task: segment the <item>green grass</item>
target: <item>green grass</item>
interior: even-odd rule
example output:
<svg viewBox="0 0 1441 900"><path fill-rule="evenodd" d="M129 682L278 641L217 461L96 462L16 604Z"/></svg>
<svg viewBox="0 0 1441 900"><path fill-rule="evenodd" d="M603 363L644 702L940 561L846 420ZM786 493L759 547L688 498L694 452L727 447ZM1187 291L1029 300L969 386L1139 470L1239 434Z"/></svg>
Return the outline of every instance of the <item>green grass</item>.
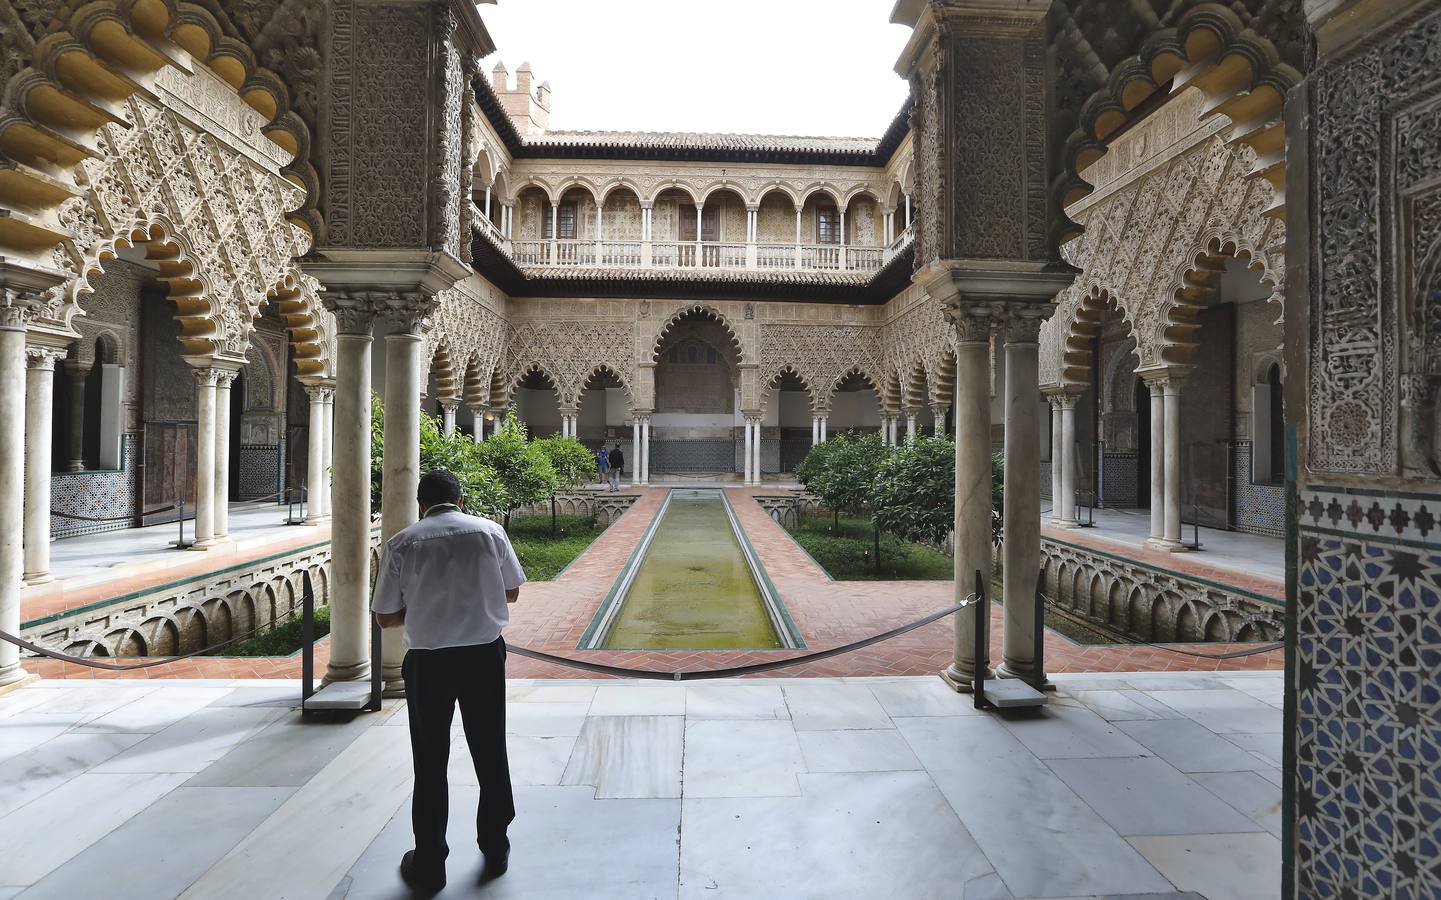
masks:
<svg viewBox="0 0 1441 900"><path fill-rule="evenodd" d="M885 534L881 536L880 571L875 566L872 525L868 519L841 517L838 528L832 528L832 519L829 515L805 516L799 524L788 529L795 540L836 580L950 580L953 576L953 562L949 557L929 547Z"/></svg>
<svg viewBox="0 0 1441 900"><path fill-rule="evenodd" d="M282 621L274 627L247 639L214 651L211 655L226 657L249 657L288 656L301 648L302 624L298 609L293 617ZM317 641L330 632L330 611L327 606L315 609L315 636Z"/></svg>
<svg viewBox="0 0 1441 900"><path fill-rule="evenodd" d="M512 518L509 535L527 578L531 581L546 581L554 578L586 549L605 529L590 518L570 515L557 516L555 532L551 533L551 519L547 514Z"/></svg>

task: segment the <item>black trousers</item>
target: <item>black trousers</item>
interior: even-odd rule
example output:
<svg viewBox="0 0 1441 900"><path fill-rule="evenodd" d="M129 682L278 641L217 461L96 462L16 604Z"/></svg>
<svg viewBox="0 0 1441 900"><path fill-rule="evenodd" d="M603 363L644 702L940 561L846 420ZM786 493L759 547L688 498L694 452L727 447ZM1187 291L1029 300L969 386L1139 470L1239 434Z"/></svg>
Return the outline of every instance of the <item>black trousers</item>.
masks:
<svg viewBox="0 0 1441 900"><path fill-rule="evenodd" d="M500 638L489 644L436 649L410 649L403 662L415 774L412 810L416 869L422 873L442 873L449 848L445 839L448 816L448 765L453 714L458 701L465 733L481 791L476 823L478 844L482 852L502 852L508 848L507 829L515 814L505 738L505 643Z"/></svg>

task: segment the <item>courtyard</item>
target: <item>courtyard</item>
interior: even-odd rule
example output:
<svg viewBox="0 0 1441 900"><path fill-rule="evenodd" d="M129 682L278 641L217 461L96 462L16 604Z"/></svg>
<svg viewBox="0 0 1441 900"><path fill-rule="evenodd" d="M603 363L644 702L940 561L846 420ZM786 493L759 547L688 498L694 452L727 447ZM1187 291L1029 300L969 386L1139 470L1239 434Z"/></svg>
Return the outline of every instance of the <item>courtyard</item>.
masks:
<svg viewBox="0 0 1441 900"><path fill-rule="evenodd" d="M983 714L935 677L770 679L683 684L510 679L506 726L518 807L510 873L481 887L471 810L478 791L457 721L452 753L449 884L441 896L556 898L868 897L989 899L1133 896L1252 900L1274 896L1280 863L1280 673L1058 674L1054 699L1038 714ZM40 681L0 701L0 897L85 897L103 880L107 898L238 897L396 898L408 896L395 870L409 844L410 765L404 701L387 701L382 713L329 721L300 718L295 680Z"/></svg>

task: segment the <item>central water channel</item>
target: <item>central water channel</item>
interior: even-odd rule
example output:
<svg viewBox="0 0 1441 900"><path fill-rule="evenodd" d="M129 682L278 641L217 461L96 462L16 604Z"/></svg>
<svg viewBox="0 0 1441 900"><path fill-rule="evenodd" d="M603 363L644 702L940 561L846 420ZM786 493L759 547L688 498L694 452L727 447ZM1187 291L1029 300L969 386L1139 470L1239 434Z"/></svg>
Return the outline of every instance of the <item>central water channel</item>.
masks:
<svg viewBox="0 0 1441 900"><path fill-rule="evenodd" d="M772 649L799 646L778 599L743 536L720 490L674 490L600 611L588 646L609 649Z"/></svg>

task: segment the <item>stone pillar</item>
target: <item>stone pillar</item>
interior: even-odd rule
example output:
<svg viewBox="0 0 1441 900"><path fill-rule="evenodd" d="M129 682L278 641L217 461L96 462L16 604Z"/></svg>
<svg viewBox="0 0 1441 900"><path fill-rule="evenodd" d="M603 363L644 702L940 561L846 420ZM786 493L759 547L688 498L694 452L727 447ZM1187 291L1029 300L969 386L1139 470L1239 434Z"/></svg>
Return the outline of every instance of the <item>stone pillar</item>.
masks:
<svg viewBox="0 0 1441 900"><path fill-rule="evenodd" d="M213 519L214 541L218 543L228 539L229 474L230 469L231 387L238 372L226 369L220 371L216 379L215 406L215 427L214 514Z"/></svg>
<svg viewBox="0 0 1441 900"><path fill-rule="evenodd" d="M470 405L468 406L473 418L473 431L472 436L475 443L479 444L484 440L485 422L485 408L480 405Z"/></svg>
<svg viewBox="0 0 1441 900"><path fill-rule="evenodd" d="M933 404L931 408L933 413L934 425L933 432L936 437L947 435L946 422L946 415L948 410L948 406L944 404Z"/></svg>
<svg viewBox="0 0 1441 900"><path fill-rule="evenodd" d="M309 427L307 452L306 498L308 502L307 524L320 524L325 519L324 504L317 501L324 495L325 465L324 457L325 433L324 419L326 410L325 397L327 389L317 385L307 385L305 389L309 400Z"/></svg>
<svg viewBox="0 0 1441 900"><path fill-rule="evenodd" d="M197 452L194 539L191 549L204 550L215 544L215 487L216 457L215 453L216 419L216 387L221 375L221 370L213 367L200 367L195 370L198 386L197 419Z"/></svg>
<svg viewBox="0 0 1441 900"><path fill-rule="evenodd" d="M335 388L327 387L324 392L323 431L323 477L317 497L323 517L328 520L331 518L333 507L333 454L334 442Z"/></svg>
<svg viewBox="0 0 1441 900"><path fill-rule="evenodd" d="M439 401L442 409L442 425L443 433L448 436L454 434L456 427L456 417L459 404L459 400L446 398Z"/></svg>
<svg viewBox="0 0 1441 900"><path fill-rule="evenodd" d="M335 314L337 333L336 377L333 461L331 614L330 653L325 682L362 680L370 676L369 590L371 510L371 433L370 424L372 328L375 310L365 293L326 293L322 302Z"/></svg>
<svg viewBox="0 0 1441 900"><path fill-rule="evenodd" d="M85 411L86 405L86 384L91 366L83 366L75 361L70 361L65 364L70 383L69 400L69 421L68 460L65 470L74 472L85 471L88 467L84 454Z"/></svg>
<svg viewBox="0 0 1441 900"><path fill-rule="evenodd" d="M989 590L992 566L991 501L992 466L990 444L990 317L957 310L953 318L958 336L955 406L957 439L956 444L954 587L957 603L973 595L977 570ZM978 666L988 668L987 660L978 660L974 634L976 612L973 607L961 610L954 618L953 662L942 676L956 691L968 691Z"/></svg>
<svg viewBox="0 0 1441 900"><path fill-rule="evenodd" d="M751 419L747 416L743 418L744 428L743 457L743 484L750 485L753 479L752 467L753 451L753 442L754 438L751 426Z"/></svg>
<svg viewBox="0 0 1441 900"><path fill-rule="evenodd" d="M1166 477L1165 468L1165 411L1164 378L1149 375L1143 376L1149 392L1150 400L1150 529L1148 545L1154 546L1164 542L1165 490Z"/></svg>
<svg viewBox="0 0 1441 900"><path fill-rule="evenodd" d="M917 415L914 409L906 409L906 443L914 443L918 433L917 420Z"/></svg>
<svg viewBox="0 0 1441 900"><path fill-rule="evenodd" d="M29 585L50 582L50 528L53 422L53 388L55 362L64 357L64 351L45 347L28 347L25 351L25 458L23 566L24 581Z"/></svg>
<svg viewBox="0 0 1441 900"><path fill-rule="evenodd" d="M1164 455L1165 461L1164 540L1168 550L1177 551L1185 549L1181 543L1181 445L1179 392L1181 376L1173 370L1166 379L1163 386L1164 400Z"/></svg>
<svg viewBox="0 0 1441 900"><path fill-rule="evenodd" d="M438 306L436 299L412 295L391 303L381 318L391 329L385 338L386 362L384 391L385 415L384 421L381 541L386 541L418 520L417 490L420 477L420 397L424 384L423 343L422 332L428 325L428 318ZM404 696L404 685L401 669L405 652L404 630L402 626L382 630L382 649L384 690L388 696ZM450 428L454 426L454 408L447 409Z"/></svg>
<svg viewBox="0 0 1441 900"><path fill-rule="evenodd" d="M1047 394L1047 399L1050 409L1051 419L1050 438L1051 436L1050 462L1052 509L1050 523L1054 526L1058 526L1063 522L1061 501L1062 487L1062 455L1063 451L1062 434L1062 417L1059 394L1052 392Z"/></svg>
<svg viewBox="0 0 1441 900"><path fill-rule="evenodd" d="M814 446L820 442L820 431L819 429L820 417L813 415L812 424L812 445Z"/></svg>
<svg viewBox="0 0 1441 900"><path fill-rule="evenodd" d="M1076 454L1075 431L1075 409L1078 398L1072 394L1064 394L1059 397L1061 416L1061 490L1059 501L1061 526L1070 527L1076 525Z"/></svg>
<svg viewBox="0 0 1441 900"><path fill-rule="evenodd" d="M1004 658L999 675L1024 679L1035 686L1045 681L1045 674L1036 670L1036 610L1035 595L1040 559L1039 429L1036 398L1039 392L1038 365L1038 339L1042 316L1050 309L1040 303L1013 307L1004 324L1005 345L1004 524Z"/></svg>
<svg viewBox="0 0 1441 900"><path fill-rule="evenodd" d="M650 418L648 414L642 418L641 433L641 451L640 456L641 484L649 485L650 441Z"/></svg>
<svg viewBox="0 0 1441 900"><path fill-rule="evenodd" d="M828 416L823 414L820 418L820 438L822 442L828 441L827 429L828 431Z"/></svg>
<svg viewBox="0 0 1441 900"><path fill-rule="evenodd" d="M631 483L634 486L642 483L640 474L641 464L641 418L632 414L632 445L630 457Z"/></svg>
<svg viewBox="0 0 1441 900"><path fill-rule="evenodd" d="M24 482L25 478L26 328L31 315L31 304L39 299L41 290L18 290L7 283L9 261L0 259L0 327L0 630L18 635L21 621L20 597L24 560L23 548ZM21 665L17 647L0 641L0 689L30 678Z"/></svg>
<svg viewBox="0 0 1441 900"><path fill-rule="evenodd" d="M759 485L763 483L763 478L761 462L762 454L762 420L758 416L754 418L754 434L752 471L754 484Z"/></svg>

